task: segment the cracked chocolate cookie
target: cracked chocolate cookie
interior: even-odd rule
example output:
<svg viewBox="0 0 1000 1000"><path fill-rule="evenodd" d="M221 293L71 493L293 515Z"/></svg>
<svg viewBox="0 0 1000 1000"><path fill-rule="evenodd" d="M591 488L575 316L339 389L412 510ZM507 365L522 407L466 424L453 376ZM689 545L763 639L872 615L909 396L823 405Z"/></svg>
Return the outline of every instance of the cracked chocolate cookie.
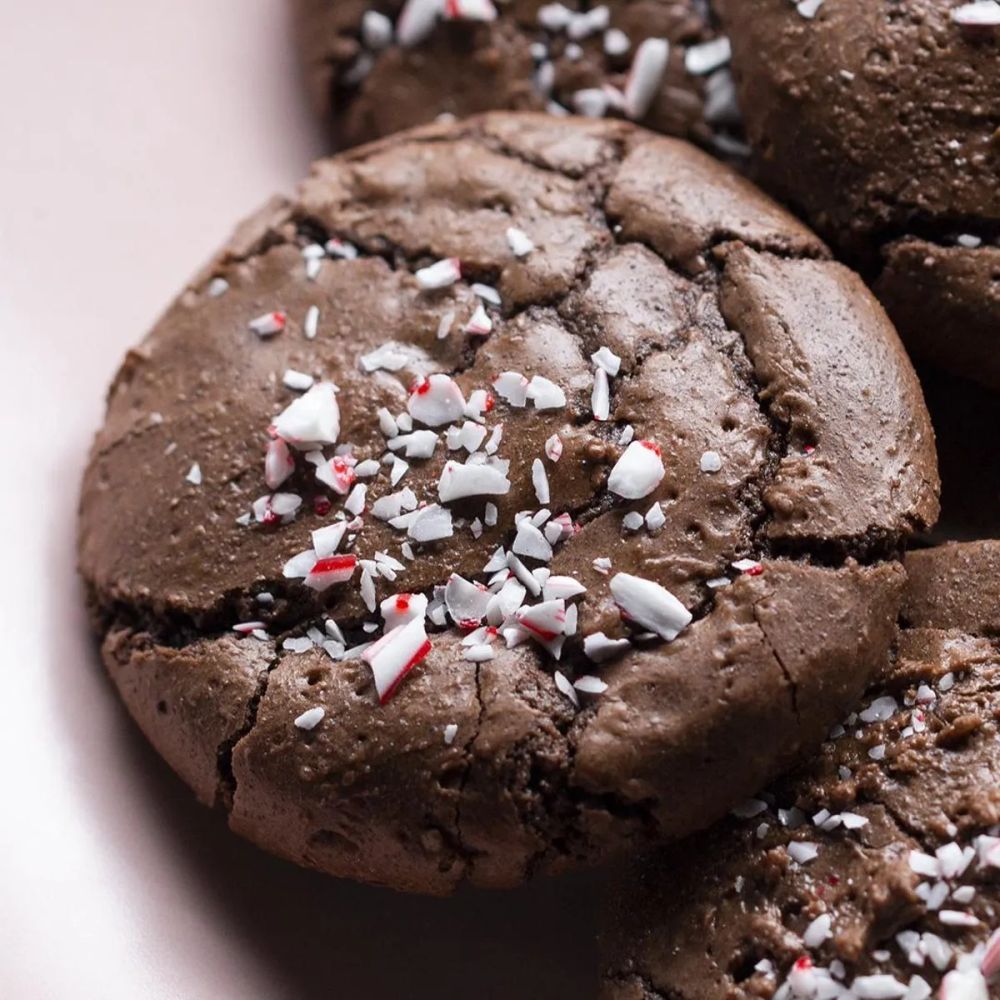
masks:
<svg viewBox="0 0 1000 1000"><path fill-rule="evenodd" d="M856 711L834 727L818 758L767 793L746 802L699 843L665 853L620 888L615 927L606 942L610 959L603 995L609 1000L795 998L986 1000L1000 994L1000 637L1000 541L953 544L911 553L905 560L909 576L896 646L882 677Z"/></svg>
<svg viewBox="0 0 1000 1000"><path fill-rule="evenodd" d="M730 44L716 29L705 0L613 0L600 4L570 0L567 4L519 0L292 0L294 19L308 83L318 110L332 125L336 140L345 145L367 141L450 114L461 117L494 109L537 110L629 118L659 132L689 138L724 155L745 156L728 62Z"/></svg>
<svg viewBox="0 0 1000 1000"><path fill-rule="evenodd" d="M1000 38L1000 3L989 0L961 4L960 0L863 0L790 3L786 0L722 0L718 5L733 46L733 66L759 179L767 189L795 208L868 276L911 352L955 372L1000 388L1000 353L996 345L1000 322Z"/></svg>
<svg viewBox="0 0 1000 1000"><path fill-rule="evenodd" d="M795 220L705 153L627 124L499 113L457 125L434 125L318 163L292 199L278 199L246 224L173 305L118 372L82 488L80 560L112 677L147 736L204 801L222 804L234 829L272 851L325 871L417 891L446 892L462 880L500 886L701 828L814 747L863 691L891 642L903 575L897 552L910 534L935 520L937 484L933 439L918 385L892 329L863 284Z"/></svg>

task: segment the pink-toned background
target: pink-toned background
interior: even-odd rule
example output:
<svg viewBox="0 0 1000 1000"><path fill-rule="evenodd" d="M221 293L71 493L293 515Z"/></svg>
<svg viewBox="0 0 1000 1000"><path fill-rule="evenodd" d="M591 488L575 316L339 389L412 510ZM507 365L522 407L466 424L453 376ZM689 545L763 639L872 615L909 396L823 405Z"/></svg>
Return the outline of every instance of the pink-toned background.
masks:
<svg viewBox="0 0 1000 1000"><path fill-rule="evenodd" d="M465 893L455 900L424 900L336 882L273 860L228 834L221 818L202 809L140 738L101 672L88 635L74 573L74 515L77 485L90 435L101 420L103 392L120 357L237 220L275 190L291 188L323 141L304 108L281 0L53 0L45 4L0 3L0 365L4 377L2 454L7 472L0 507L4 529L0 585L0 997L16 1000L174 1000L261 998L584 998L593 995L598 876L550 882L511 895Z"/></svg>

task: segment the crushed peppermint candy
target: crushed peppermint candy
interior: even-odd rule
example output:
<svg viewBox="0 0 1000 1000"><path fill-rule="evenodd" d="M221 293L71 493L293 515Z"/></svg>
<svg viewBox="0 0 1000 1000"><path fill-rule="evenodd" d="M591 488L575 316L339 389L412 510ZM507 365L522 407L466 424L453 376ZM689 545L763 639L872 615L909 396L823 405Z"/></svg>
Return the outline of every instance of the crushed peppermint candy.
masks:
<svg viewBox="0 0 1000 1000"><path fill-rule="evenodd" d="M621 358L604 345L591 355L591 360L595 367L604 369L609 376L617 376L620 370L621 362Z"/></svg>
<svg viewBox="0 0 1000 1000"><path fill-rule="evenodd" d="M422 290L437 290L445 288L455 283L461 279L461 263L456 257L442 259L431 265L417 270L414 277ZM410 0L411 5L414 0Z"/></svg>
<svg viewBox="0 0 1000 1000"><path fill-rule="evenodd" d="M610 388L608 374L604 367L596 367L594 374L594 379L591 400L591 406L594 419L602 422L608 420L610 413Z"/></svg>
<svg viewBox="0 0 1000 1000"><path fill-rule="evenodd" d="M458 726L454 723L449 723L444 727L443 738L445 745L451 746L454 741L458 731Z"/></svg>
<svg viewBox="0 0 1000 1000"><path fill-rule="evenodd" d="M306 710L294 719L294 725L298 728L305 731L311 731L321 722L325 715L325 709L321 707L315 707Z"/></svg>
<svg viewBox="0 0 1000 1000"><path fill-rule="evenodd" d="M668 64L670 48L668 40L660 38L648 38L641 43L636 52L624 90L624 113L629 119L636 120L642 119L647 113L660 86Z"/></svg>
<svg viewBox="0 0 1000 1000"><path fill-rule="evenodd" d="M429 653L432 647L426 633L423 616L393 629L363 651L361 657L371 668L380 704L385 704L392 696L405 676Z"/></svg>
<svg viewBox="0 0 1000 1000"><path fill-rule="evenodd" d="M526 257L535 249L535 245L528 235L521 229L514 227L509 227L506 231L506 237L509 248L515 257L520 258Z"/></svg>
<svg viewBox="0 0 1000 1000"><path fill-rule="evenodd" d="M655 633L667 641L672 641L692 620L692 615L670 591L653 581L625 573L618 573L610 581L611 594L622 612L628 619Z"/></svg>
<svg viewBox="0 0 1000 1000"><path fill-rule="evenodd" d="M266 338L280 333L285 329L287 322L286 313L279 311L273 311L261 315L251 320L248 324L249 329L259 337Z"/></svg>
<svg viewBox="0 0 1000 1000"><path fill-rule="evenodd" d="M705 473L714 473L720 471L722 467L722 461L720 455L715 451L707 450L701 456L699 464L700 470Z"/></svg>
<svg viewBox="0 0 1000 1000"><path fill-rule="evenodd" d="M639 499L652 493L663 478L665 473L659 446L654 441L632 441L628 446L611 471L608 481L608 490L626 499Z"/></svg>
<svg viewBox="0 0 1000 1000"><path fill-rule="evenodd" d="M191 466L185 477L185 480L192 485L198 486L202 485L203 479L202 471L199 463L195 462Z"/></svg>
<svg viewBox="0 0 1000 1000"><path fill-rule="evenodd" d="M340 413L336 394L338 389L330 382L322 382L314 385L303 395L297 398L275 418L273 425L275 433L289 444L301 450L306 450L326 444L335 444L339 436L340 426Z"/></svg>
<svg viewBox="0 0 1000 1000"><path fill-rule="evenodd" d="M411 388L407 404L407 410L413 419L430 427L436 427L448 424L464 416L466 403L461 390L456 382L448 375L439 373L417 380Z"/></svg>

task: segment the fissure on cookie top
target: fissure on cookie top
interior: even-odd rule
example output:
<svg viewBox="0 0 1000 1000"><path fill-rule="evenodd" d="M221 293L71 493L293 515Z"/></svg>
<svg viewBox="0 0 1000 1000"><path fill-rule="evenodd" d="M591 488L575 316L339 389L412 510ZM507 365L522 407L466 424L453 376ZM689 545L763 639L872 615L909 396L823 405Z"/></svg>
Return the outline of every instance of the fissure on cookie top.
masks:
<svg viewBox="0 0 1000 1000"><path fill-rule="evenodd" d="M1000 866L1000 755L997 750L997 721L1000 716L1000 652L997 641L995 574L1000 548L994 541L915 552L906 560L911 581L896 651L881 684L871 690L859 709L833 728L819 758L763 796L747 800L709 840L646 867L655 874L625 888L617 927L610 936L606 996L833 998L987 998L1000 976L1000 942L997 877Z"/></svg>
<svg viewBox="0 0 1000 1000"><path fill-rule="evenodd" d="M442 113L462 115L495 109L546 110L556 114L624 117L665 133L693 139L725 155L745 155L729 66L729 41L717 29L706 5L696 0L680 3L651 0L642 4L621 0L600 4L429 0L370 3L365 0L297 0L295 6L300 44L317 106L334 120L337 137L349 145L430 121Z"/></svg>
<svg viewBox="0 0 1000 1000"><path fill-rule="evenodd" d="M891 557L900 539L936 514L932 437L916 384L894 337L858 282L792 219L701 153L622 125L499 115L461 126L439 126L319 164L294 201L271 206L171 309L118 377L84 488L80 559L97 604L113 619L146 628L160 646L195 640L189 652L153 654L159 663L199 662L206 674L245 675L238 642L219 637L235 625L243 643L281 641L263 685L242 690L224 749L236 779L233 822L267 846L330 870L346 871L345 846L365 839L358 829L269 828L277 797L316 796L313 814L358 818L343 798L399 805L386 826L383 865L350 872L394 884L450 883L478 863L483 881L512 882L546 854L594 857L625 828L691 829L694 811L724 809L730 783L751 784L806 741L827 710L856 694L893 613L896 570L854 561ZM789 720L699 803L668 804L658 784L667 745L680 750L667 769L704 774L698 746L665 728L662 677L683 663L694 671L669 696L707 739L734 737L778 697ZM462 864L398 843L411 811ZM506 854L489 841L489 823L469 803L516 810ZM139 660L116 639L106 653L119 681ZM411 787L398 787L400 754L422 769ZM840 566L810 565L816 553ZM799 629L816 630L809 649Z"/></svg>

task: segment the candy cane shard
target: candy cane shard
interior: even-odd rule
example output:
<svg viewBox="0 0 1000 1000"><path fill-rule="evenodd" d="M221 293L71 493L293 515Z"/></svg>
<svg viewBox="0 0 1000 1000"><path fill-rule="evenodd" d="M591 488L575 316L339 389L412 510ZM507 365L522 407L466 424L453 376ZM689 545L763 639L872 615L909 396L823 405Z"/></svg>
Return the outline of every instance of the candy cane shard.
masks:
<svg viewBox="0 0 1000 1000"><path fill-rule="evenodd" d="M647 113L660 86L669 60L669 41L659 38L649 38L642 42L638 48L631 67L624 91L625 115L634 121L640 119Z"/></svg>
<svg viewBox="0 0 1000 1000"><path fill-rule="evenodd" d="M651 441L633 441L626 449L613 468L608 479L608 490L626 499L639 499L652 493L663 478L665 472L659 446Z"/></svg>
<svg viewBox="0 0 1000 1000"><path fill-rule="evenodd" d="M445 604L449 614L454 622L462 628L476 627L486 615L488 607L493 596L490 591L453 573L446 584L444 595Z"/></svg>
<svg viewBox="0 0 1000 1000"><path fill-rule="evenodd" d="M402 47L412 47L421 43L432 33L439 17L443 11L443 0L407 0L400 13L396 23L396 37Z"/></svg>
<svg viewBox="0 0 1000 1000"><path fill-rule="evenodd" d="M287 444L282 438L275 438L269 441L265 451L264 474L265 482L269 489L274 491L291 475L295 468L295 464Z"/></svg>
<svg viewBox="0 0 1000 1000"><path fill-rule="evenodd" d="M503 495L508 493L511 487L510 481L500 469L483 463L460 463L450 460L444 465L438 486L439 499L443 503L472 496Z"/></svg>
<svg viewBox="0 0 1000 1000"><path fill-rule="evenodd" d="M340 415L335 386L328 381L316 384L303 395L295 400L275 418L273 425L275 433L289 444L301 450L307 450L327 444L335 444L339 436Z"/></svg>
<svg viewBox="0 0 1000 1000"><path fill-rule="evenodd" d="M384 705L393 695L403 679L415 665L425 657L432 647L425 630L425 621L422 616L395 628L363 651L362 658L371 668L380 704Z"/></svg>
<svg viewBox="0 0 1000 1000"><path fill-rule="evenodd" d="M450 376L439 373L417 380L411 389L406 409L414 419L428 426L435 427L450 423L463 417L465 412L465 400L460 388Z"/></svg>
<svg viewBox="0 0 1000 1000"><path fill-rule="evenodd" d="M665 588L653 581L624 573L618 573L610 580L610 589L617 604L628 619L658 635L665 640L672 641L692 620L691 614L678 599Z"/></svg>
<svg viewBox="0 0 1000 1000"><path fill-rule="evenodd" d="M305 585L316 591L322 591L335 584L346 582L352 577L358 562L357 556L350 554L343 554L317 559L312 567L306 575L304 581Z"/></svg>
<svg viewBox="0 0 1000 1000"><path fill-rule="evenodd" d="M415 278L420 288L424 290L438 290L450 286L461 279L461 265L458 258L444 258L426 267L419 269L415 272ZM407 44L400 39L402 44Z"/></svg>
<svg viewBox="0 0 1000 1000"><path fill-rule="evenodd" d="M422 594L401 593L390 596L380 603L380 612L384 621L387 632L418 618L423 619L426 613L428 605L428 597Z"/></svg>

